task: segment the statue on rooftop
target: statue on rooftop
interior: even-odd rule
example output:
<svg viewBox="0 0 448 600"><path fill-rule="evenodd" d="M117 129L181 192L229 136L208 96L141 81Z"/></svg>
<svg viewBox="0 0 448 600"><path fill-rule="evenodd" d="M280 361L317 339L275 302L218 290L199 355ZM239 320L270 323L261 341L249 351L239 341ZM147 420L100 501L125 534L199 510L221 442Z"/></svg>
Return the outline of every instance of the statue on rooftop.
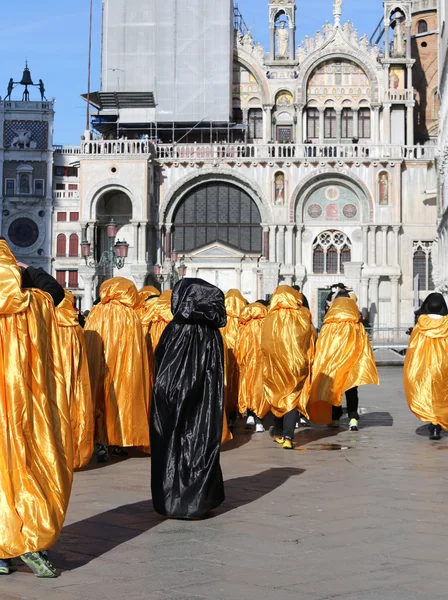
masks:
<svg viewBox="0 0 448 600"><path fill-rule="evenodd" d="M10 101L11 99L11 94L14 88L14 83L13 78L10 78L7 88L7 94L5 97L5 101L9 99Z"/></svg>
<svg viewBox="0 0 448 600"><path fill-rule="evenodd" d="M276 32L277 44L277 59L284 59L288 58L288 52L289 34L286 24L283 20Z"/></svg>

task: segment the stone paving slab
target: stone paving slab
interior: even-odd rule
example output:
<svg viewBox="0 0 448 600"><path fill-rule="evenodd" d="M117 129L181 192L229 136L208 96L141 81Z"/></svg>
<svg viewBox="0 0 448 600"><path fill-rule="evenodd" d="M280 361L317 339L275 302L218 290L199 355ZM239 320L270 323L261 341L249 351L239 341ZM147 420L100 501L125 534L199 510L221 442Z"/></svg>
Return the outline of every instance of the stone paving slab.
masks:
<svg viewBox="0 0 448 600"><path fill-rule="evenodd" d="M401 367L381 368L382 387L361 388L362 428L359 433L323 428L299 431L295 451L287 452L274 445L267 434L249 434L241 426L234 439L221 454L226 486L226 502L209 518L200 522L165 520L154 513L150 499L150 459L141 455L100 466L93 461L85 471L76 474L70 507L63 533L50 555L62 575L56 580L39 581L22 565L13 575L1 578L0 600L333 600L421 600L446 598L448 582L448 554L445 543L448 526L447 486L448 435L440 443L428 441L425 427L409 412L403 393Z"/></svg>

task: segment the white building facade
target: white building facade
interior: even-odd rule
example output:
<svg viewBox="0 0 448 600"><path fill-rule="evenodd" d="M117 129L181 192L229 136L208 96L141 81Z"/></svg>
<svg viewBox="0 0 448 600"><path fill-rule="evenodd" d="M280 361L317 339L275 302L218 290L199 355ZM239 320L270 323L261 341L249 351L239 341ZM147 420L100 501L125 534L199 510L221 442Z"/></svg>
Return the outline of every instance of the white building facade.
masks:
<svg viewBox="0 0 448 600"><path fill-rule="evenodd" d="M439 0L439 18L440 26L439 49L439 92L441 103L440 119L439 152L438 164L439 170L438 209L438 235L439 257L438 288L448 297L448 174L448 29L447 31L448 24L447 20L448 16L448 4L447 0Z"/></svg>
<svg viewBox="0 0 448 600"><path fill-rule="evenodd" d="M251 302L271 294L279 283L299 284L309 298L316 325L320 323L329 286L342 280L355 288L361 308L375 326L397 328L412 324L415 304L433 289L437 272L436 229L436 146L414 144L414 97L411 48L412 1L384 2L386 40L384 53L360 36L351 23L342 23L342 1L334 1L333 24L327 22L319 33L297 45L295 1L273 0L267 9L271 48L265 49L240 27L235 30L231 71L231 113L226 122L179 123L138 123L145 101L148 115L159 110L157 88L137 90L125 98L123 89L112 97L95 94L97 128L103 139L92 139L88 133L79 147L54 148L51 241L52 268L60 280L72 281L83 308L90 308L106 272L88 267L80 256L79 241L86 236L98 258L107 247L106 226L112 217L119 226L118 237L130 243L129 256L123 269L114 273L133 278L140 287L152 277L155 265L161 265L165 286L170 284L172 250L184 257L188 276L202 277L224 289L238 288Z"/></svg>

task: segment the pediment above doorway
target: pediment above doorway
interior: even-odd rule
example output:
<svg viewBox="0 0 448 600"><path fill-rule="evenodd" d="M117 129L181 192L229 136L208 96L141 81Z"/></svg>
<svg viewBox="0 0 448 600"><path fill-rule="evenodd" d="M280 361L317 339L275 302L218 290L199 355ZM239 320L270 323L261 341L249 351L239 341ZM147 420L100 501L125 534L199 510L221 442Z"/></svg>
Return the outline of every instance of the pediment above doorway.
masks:
<svg viewBox="0 0 448 600"><path fill-rule="evenodd" d="M234 262L242 262L247 256L240 251L220 243L214 243L207 246L203 247L188 254L188 257L193 260L206 260L208 259L229 261Z"/></svg>

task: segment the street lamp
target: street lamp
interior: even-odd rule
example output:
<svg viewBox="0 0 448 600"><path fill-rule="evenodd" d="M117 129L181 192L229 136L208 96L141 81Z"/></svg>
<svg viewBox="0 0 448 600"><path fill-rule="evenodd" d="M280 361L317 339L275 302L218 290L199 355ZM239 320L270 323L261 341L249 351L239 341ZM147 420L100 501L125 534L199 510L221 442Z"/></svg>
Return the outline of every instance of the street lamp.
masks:
<svg viewBox="0 0 448 600"><path fill-rule="evenodd" d="M125 266L125 261L128 256L129 244L125 241L115 241L117 233L117 226L113 218L112 218L106 228L109 241L109 249L102 254L98 262L91 254L91 244L86 237L86 229L83 230L83 239L81 243L81 253L87 266L94 269L101 267L112 269L114 268L121 269Z"/></svg>
<svg viewBox="0 0 448 600"><path fill-rule="evenodd" d="M164 289L168 283L169 284L168 289L172 289L179 280L183 279L186 275L187 267L184 261L186 257L182 256L179 259L179 253L173 249L170 259L167 258L162 266L158 264L154 265L153 270L155 276Z"/></svg>

